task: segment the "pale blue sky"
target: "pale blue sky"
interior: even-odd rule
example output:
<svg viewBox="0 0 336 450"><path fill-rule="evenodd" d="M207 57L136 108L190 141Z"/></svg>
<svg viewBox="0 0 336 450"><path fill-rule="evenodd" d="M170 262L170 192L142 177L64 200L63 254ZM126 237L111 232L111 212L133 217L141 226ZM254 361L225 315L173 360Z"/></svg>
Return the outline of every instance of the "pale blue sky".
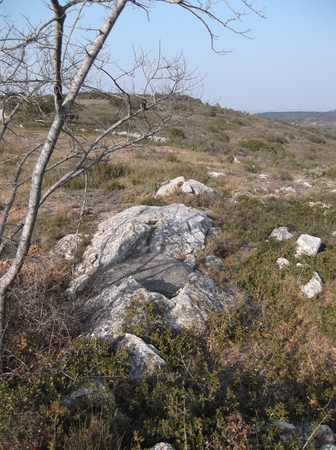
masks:
<svg viewBox="0 0 336 450"><path fill-rule="evenodd" d="M225 56L219 56L211 50L209 37L201 23L177 5L172 5L161 2L152 2L149 24L146 14L130 5L126 8L115 27L109 40L113 57L121 62L129 62L132 54L132 44L137 50L141 46L144 50L156 52L160 40L163 53L172 56L182 50L190 68L198 68L198 72L205 77L204 82L203 101L218 102L224 107L250 112L292 110L327 110L336 109L336 0L255 0L255 7L265 7L266 20L252 14L246 15L242 28L251 28L252 41L236 35L229 31L214 29L220 37L216 44L219 49L233 50ZM43 0L4 0L0 9L13 12L12 19L19 11L28 16L33 22L44 14ZM96 24L98 18L93 13L91 7L89 21ZM214 6L220 12L225 13L220 1ZM237 4L239 0L231 0Z"/></svg>

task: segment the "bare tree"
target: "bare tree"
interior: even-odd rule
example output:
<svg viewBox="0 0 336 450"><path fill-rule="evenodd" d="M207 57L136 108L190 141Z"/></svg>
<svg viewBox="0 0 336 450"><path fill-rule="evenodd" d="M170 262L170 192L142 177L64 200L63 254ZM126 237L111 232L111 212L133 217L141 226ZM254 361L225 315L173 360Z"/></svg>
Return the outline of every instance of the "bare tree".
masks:
<svg viewBox="0 0 336 450"><path fill-rule="evenodd" d="M25 29L21 30L5 15L0 16L0 104L0 141L6 139L7 133L14 132L12 125L21 120L34 108L45 114L44 125L49 124L43 142L34 144L16 160L17 168L14 176L9 177L0 169L1 189L4 195L3 208L0 224L0 257L10 242L15 241L15 253L10 265L0 278L0 342L2 342L5 329L5 312L7 292L18 274L28 252L39 209L50 195L70 180L88 171L93 165L108 158L117 151L131 146L146 138L150 138L167 126L174 114L172 103L174 96L189 92L196 84L194 73L188 71L182 54L170 59L165 58L159 49L157 58L152 60L143 52L135 56L134 66L128 70L109 71L105 62L110 58L106 48L106 41L128 2L148 13L153 2L132 0L65 0L62 6L60 0L44 0L49 19L37 26L27 20ZM99 73L110 81L112 87L107 94L120 104L120 113L118 118L96 130L96 135L90 140L81 138L73 132L69 124L76 99L80 91L86 88L92 89L89 78L91 73L97 79ZM235 3L262 16L264 12L256 10L248 0L222 1L229 18L222 17L214 11L212 1L164 0L175 8L184 8L207 28L213 49L216 37L211 29L214 23L246 37L248 30L239 30L234 24L241 22L243 14L234 7ZM85 29L96 35L88 42L78 43L78 33L86 27L81 23L91 8L101 8L105 17L99 29ZM25 215L13 225L11 213L21 187L26 183L31 183ZM66 154L57 152L57 142L62 135L71 137L72 144ZM125 79L132 78L137 71L141 71L144 82L141 92L132 87ZM45 175L54 170L59 174L51 185L44 187ZM40 102L49 95L53 98L51 110L46 113Z"/></svg>

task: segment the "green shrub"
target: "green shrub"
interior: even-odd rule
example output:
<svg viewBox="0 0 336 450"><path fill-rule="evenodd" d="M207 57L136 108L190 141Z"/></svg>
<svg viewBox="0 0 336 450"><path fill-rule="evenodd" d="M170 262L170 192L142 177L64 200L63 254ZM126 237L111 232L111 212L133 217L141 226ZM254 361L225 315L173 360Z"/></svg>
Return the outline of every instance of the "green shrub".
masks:
<svg viewBox="0 0 336 450"><path fill-rule="evenodd" d="M307 139L311 142L319 144L325 144L326 142L324 138L320 135L310 134Z"/></svg>
<svg viewBox="0 0 336 450"><path fill-rule="evenodd" d="M284 181L293 181L293 176L287 171L281 171L279 175L281 180Z"/></svg>
<svg viewBox="0 0 336 450"><path fill-rule="evenodd" d="M270 135L268 136L267 137L267 142L274 143L283 144L287 144L288 142L288 141L285 137L281 136L274 135Z"/></svg>
<svg viewBox="0 0 336 450"><path fill-rule="evenodd" d="M226 133L221 132L218 137L218 139L222 142L229 142L230 140L230 138L228 134Z"/></svg>
<svg viewBox="0 0 336 450"><path fill-rule="evenodd" d="M332 166L326 169L326 176L330 177L328 178L336 179L336 166Z"/></svg>
<svg viewBox="0 0 336 450"><path fill-rule="evenodd" d="M167 154L165 158L166 161L169 162L177 162L177 156L173 154Z"/></svg>
<svg viewBox="0 0 336 450"><path fill-rule="evenodd" d="M303 170L304 174L314 180L319 179L324 177L326 173L326 169L321 167L316 167L312 169L305 169Z"/></svg>
<svg viewBox="0 0 336 450"><path fill-rule="evenodd" d="M171 128L169 131L171 139L179 139L181 140L186 138L185 134L183 130L179 128Z"/></svg>
<svg viewBox="0 0 336 450"><path fill-rule="evenodd" d="M269 144L264 141L256 139L249 139L251 140L244 141L240 141L239 144L242 147L252 151L255 152L262 150L271 150L272 148Z"/></svg>

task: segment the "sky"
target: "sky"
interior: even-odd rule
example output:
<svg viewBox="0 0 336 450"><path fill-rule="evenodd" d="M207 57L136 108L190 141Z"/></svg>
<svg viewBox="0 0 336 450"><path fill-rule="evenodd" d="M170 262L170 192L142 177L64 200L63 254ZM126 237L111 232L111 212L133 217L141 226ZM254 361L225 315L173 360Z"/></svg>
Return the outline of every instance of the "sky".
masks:
<svg viewBox="0 0 336 450"><path fill-rule="evenodd" d="M250 113L270 111L324 111L336 109L336 0L255 0L254 5L257 9L264 8L265 19L251 13L243 17L243 23L236 26L240 29L251 29L249 39L214 25L214 31L218 38L215 44L217 49L229 51L224 55L219 55L212 50L209 35L202 23L178 5L152 1L148 19L144 11L129 4L119 18L108 40L113 57L120 65L129 63L133 53L133 47L157 54L159 43L164 54L170 56L177 54L182 50L190 69L196 69L203 81L203 91L199 94L203 101ZM48 16L42 0L5 0L0 6L0 13L11 12L16 23L20 25L20 15L26 15L34 22ZM214 8L218 15L225 18L229 17L222 0L214 2ZM102 10L96 15L90 7L90 15L85 19L98 27L102 15ZM231 0L230 5L239 6L239 11L247 11L240 0Z"/></svg>

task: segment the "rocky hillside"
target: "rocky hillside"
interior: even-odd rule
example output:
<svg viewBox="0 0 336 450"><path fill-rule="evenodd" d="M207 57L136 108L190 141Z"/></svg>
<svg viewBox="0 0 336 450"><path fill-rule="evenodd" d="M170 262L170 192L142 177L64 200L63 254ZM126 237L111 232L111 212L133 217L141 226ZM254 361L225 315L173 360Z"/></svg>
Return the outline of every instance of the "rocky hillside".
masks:
<svg viewBox="0 0 336 450"><path fill-rule="evenodd" d="M294 125L302 126L311 128L316 129L321 132L335 138L336 136L336 110L333 110L324 112L320 112L308 111L310 112L302 111L274 112L259 113L257 116L267 118L274 120L284 121Z"/></svg>
<svg viewBox="0 0 336 450"><path fill-rule="evenodd" d="M180 98L185 108L184 118L162 132L159 139L144 142L89 170L88 193L83 204L83 178L69 182L43 206L29 256L10 294L8 325L0 386L0 448L129 449L336 449L335 435L336 403L335 393L336 289L336 141L318 131L211 106L189 98ZM103 98L81 98L72 130L83 140L101 120L115 113L116 106ZM15 133L0 149L1 171L9 178L16 156L28 141L39 142L43 137L43 125L32 124L24 129L17 126ZM11 261L11 246L0 267L3 271ZM62 138L57 151L67 151L67 137ZM14 213L20 218L20 203Z"/></svg>

